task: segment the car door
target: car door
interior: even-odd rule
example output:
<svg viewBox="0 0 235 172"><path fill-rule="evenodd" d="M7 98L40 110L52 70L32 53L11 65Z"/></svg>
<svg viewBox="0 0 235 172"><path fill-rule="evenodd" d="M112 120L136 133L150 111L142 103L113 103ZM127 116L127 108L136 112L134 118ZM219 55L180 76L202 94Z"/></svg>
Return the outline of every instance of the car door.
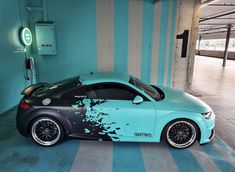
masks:
<svg viewBox="0 0 235 172"><path fill-rule="evenodd" d="M156 111L153 103L145 97L132 88L126 85L117 83L101 83L98 84L87 86L87 94L88 98L83 100L86 105L86 122L89 121L87 132L89 132L91 136L99 137L100 139L104 139L124 141L146 141L149 139L153 138L156 119ZM136 104L133 103L134 98L138 95L143 98L143 102Z"/></svg>
<svg viewBox="0 0 235 172"><path fill-rule="evenodd" d="M86 133L84 129L85 128L87 127L86 123L84 123L85 116L85 112L86 106L83 102L83 98L84 100L87 96L87 93L85 88L83 87L76 87L71 89L65 90L60 99L60 102L57 103L58 106L56 107L60 113L62 113L69 121L72 128L72 133L74 134L78 134L78 136L83 137L83 136L86 137Z"/></svg>

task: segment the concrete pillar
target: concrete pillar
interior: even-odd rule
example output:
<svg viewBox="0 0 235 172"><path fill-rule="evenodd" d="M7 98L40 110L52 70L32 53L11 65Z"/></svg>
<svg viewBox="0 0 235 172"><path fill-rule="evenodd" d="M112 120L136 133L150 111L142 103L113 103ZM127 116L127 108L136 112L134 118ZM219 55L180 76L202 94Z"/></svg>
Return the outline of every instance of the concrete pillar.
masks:
<svg viewBox="0 0 235 172"><path fill-rule="evenodd" d="M201 40L201 36L200 34L199 38L198 42L199 40L198 45L198 55L200 55L200 46Z"/></svg>
<svg viewBox="0 0 235 172"><path fill-rule="evenodd" d="M225 46L224 55L223 62L223 66L226 66L226 63L228 54L228 50L230 38L232 25L230 25L232 24L228 25L227 29L227 33Z"/></svg>
<svg viewBox="0 0 235 172"><path fill-rule="evenodd" d="M178 3L178 15L177 19L178 19L176 26L176 31L177 35L182 34L185 30L189 30L188 44L187 49L187 53L186 57L182 58L181 56L182 46L182 40L176 39L175 44L176 44L175 49L174 62L173 81L172 83L173 87L186 91L190 90L191 87L194 68L194 61L196 50L196 43L198 30L198 26L200 14L200 10L201 0L179 0Z"/></svg>

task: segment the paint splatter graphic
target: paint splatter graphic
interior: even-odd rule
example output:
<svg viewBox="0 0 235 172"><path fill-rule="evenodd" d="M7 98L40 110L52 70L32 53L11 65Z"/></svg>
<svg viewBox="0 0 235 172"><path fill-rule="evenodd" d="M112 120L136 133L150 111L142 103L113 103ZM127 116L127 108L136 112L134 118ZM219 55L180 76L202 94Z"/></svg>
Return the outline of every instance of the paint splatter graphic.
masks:
<svg viewBox="0 0 235 172"><path fill-rule="evenodd" d="M117 135L116 130L120 130L120 127L115 127L116 123L112 121L108 122L105 120L109 115L109 114L98 111L94 108L96 107L107 102L107 100L102 100L84 99L84 97L78 97L74 97L78 99L77 100L72 106L75 110L81 110L74 113L75 115L79 115L79 120L81 120L82 124L82 126L86 126L83 130L83 134L88 134L96 138L100 141L107 140L119 140L119 138ZM78 77L76 81L76 86L81 87L85 85L83 82L83 77L82 75ZM80 111L81 111L82 108L82 114Z"/></svg>
<svg viewBox="0 0 235 172"><path fill-rule="evenodd" d="M75 102L76 103L72 105L73 108L78 109L83 109L83 115L80 115L80 113L76 112L74 113L77 114L78 114L81 119L84 127L85 125L86 127L83 132L85 133L83 134L88 134L96 138L100 141L107 140L112 141L110 140L114 140L118 141L119 139L119 137L117 135L116 130L120 130L120 127L115 127L116 123L112 121L110 122L103 122L106 120L103 120L109 116L109 114L101 112L98 112L95 108L95 107L105 103L108 101L106 100L95 100L89 99L91 100L85 99L87 100L81 99L79 99L79 100Z"/></svg>

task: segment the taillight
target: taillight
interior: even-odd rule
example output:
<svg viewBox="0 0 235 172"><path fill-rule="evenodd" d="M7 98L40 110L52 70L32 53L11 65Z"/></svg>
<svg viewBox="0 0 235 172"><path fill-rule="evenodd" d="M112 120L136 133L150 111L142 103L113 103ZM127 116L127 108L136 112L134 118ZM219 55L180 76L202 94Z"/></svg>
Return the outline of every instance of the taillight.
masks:
<svg viewBox="0 0 235 172"><path fill-rule="evenodd" d="M26 110L30 108L30 105L24 101L21 101L20 105L21 109Z"/></svg>

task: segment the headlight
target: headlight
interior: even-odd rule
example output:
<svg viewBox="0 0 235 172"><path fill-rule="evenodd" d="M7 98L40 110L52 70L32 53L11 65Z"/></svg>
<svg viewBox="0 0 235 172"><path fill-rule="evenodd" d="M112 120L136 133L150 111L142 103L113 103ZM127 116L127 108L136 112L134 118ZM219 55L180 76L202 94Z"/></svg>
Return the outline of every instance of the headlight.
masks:
<svg viewBox="0 0 235 172"><path fill-rule="evenodd" d="M209 111L211 112L203 113L201 114L207 119L211 119L214 115L213 111Z"/></svg>

